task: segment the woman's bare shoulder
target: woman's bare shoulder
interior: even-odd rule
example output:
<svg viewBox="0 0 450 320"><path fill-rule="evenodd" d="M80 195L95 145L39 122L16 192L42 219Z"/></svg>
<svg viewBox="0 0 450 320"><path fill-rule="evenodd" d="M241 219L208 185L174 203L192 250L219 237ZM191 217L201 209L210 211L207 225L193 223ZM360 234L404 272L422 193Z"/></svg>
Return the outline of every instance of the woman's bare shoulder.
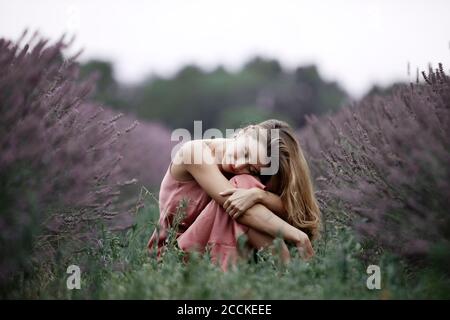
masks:
<svg viewBox="0 0 450 320"><path fill-rule="evenodd" d="M204 140L200 139L196 140L191 140L183 144L183 145L177 152L175 156L177 163L181 164L185 166L187 165L211 163L212 157L212 151Z"/></svg>
<svg viewBox="0 0 450 320"><path fill-rule="evenodd" d="M193 180L194 178L189 171L192 170L201 170L206 167L204 164L213 163L212 151L204 140L190 140L182 145L179 150L175 154L171 166L171 173L174 178L180 181L186 181Z"/></svg>

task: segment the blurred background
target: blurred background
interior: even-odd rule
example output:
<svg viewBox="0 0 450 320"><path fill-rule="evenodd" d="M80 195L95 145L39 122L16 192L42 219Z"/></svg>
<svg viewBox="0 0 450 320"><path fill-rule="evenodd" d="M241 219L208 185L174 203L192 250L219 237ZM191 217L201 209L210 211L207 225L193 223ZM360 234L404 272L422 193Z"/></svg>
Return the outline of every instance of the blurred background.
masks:
<svg viewBox="0 0 450 320"><path fill-rule="evenodd" d="M395 83L415 81L417 67L421 70L433 63L448 61L450 21L446 15L450 10L450 2L443 0L390 1L386 0L356 1L291 1L287 0L239 1L176 0L162 1L73 1L33 1L20 0L16 1L1 1L0 20L1 35L13 39L18 38L26 26L32 31L38 30L42 35L56 40L64 33L76 37L72 50L84 49L80 59L83 74L97 71L101 74L95 99L111 107L135 114L138 118L156 121L171 129L179 127L191 129L194 120L203 120L203 127L234 128L244 123L274 117L287 120L296 127L304 125L304 114L322 114L334 111L352 99L359 99L371 93L387 90Z"/></svg>

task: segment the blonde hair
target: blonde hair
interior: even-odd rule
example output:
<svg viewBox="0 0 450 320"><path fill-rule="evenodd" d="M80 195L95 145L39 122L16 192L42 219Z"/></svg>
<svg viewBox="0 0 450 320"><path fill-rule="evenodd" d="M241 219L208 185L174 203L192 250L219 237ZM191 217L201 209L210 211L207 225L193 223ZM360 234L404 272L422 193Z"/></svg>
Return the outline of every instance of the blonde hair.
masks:
<svg viewBox="0 0 450 320"><path fill-rule="evenodd" d="M316 239L319 235L319 231L321 223L321 212L316 198L314 194L314 187L310 175L310 170L299 143L291 127L286 122L274 119L270 119L257 124L248 126L242 129L239 133L244 133L248 130L253 130L265 129L263 134L268 135L267 140L268 156L272 153L272 147L276 142L279 147L279 168L277 173L272 176L260 176L261 180L267 185L267 189L272 192L279 195L282 200L288 215L288 222L308 234L311 240ZM271 136L271 129L278 129L279 134L277 139Z"/></svg>

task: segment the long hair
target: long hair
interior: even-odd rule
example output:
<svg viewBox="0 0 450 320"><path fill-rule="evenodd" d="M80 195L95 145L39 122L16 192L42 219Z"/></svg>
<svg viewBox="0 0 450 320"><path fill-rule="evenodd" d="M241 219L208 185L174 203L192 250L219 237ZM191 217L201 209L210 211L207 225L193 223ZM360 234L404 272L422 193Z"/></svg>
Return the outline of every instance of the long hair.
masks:
<svg viewBox="0 0 450 320"><path fill-rule="evenodd" d="M311 180L309 167L299 144L291 127L286 122L274 119L270 119L257 124L245 127L239 132L244 133L248 130L254 130L261 131L267 135L267 154L271 156L273 146L279 145L279 168L277 173L272 176L260 176L261 180L267 185L268 190L280 196L288 215L288 222L306 233L312 240L318 238L321 221L321 212L316 198L314 194L314 187ZM271 133L271 129L278 129L278 137L272 137Z"/></svg>

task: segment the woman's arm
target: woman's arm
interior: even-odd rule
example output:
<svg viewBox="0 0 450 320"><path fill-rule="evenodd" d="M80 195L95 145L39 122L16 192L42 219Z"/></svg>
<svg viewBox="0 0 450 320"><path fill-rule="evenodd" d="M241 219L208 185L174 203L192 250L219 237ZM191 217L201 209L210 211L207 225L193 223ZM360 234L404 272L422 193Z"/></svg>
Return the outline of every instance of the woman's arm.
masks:
<svg viewBox="0 0 450 320"><path fill-rule="evenodd" d="M279 196L271 192L256 187L248 189L232 188L219 193L223 196L230 196L225 202L224 207L226 210L233 218L237 218L254 205L258 203L263 205L284 220L287 221L288 216L282 201Z"/></svg>
<svg viewBox="0 0 450 320"><path fill-rule="evenodd" d="M284 220L287 220L287 212L283 203L281 199L278 195L268 191L262 189L256 188L254 188L253 192L255 192L257 196L257 203L259 203L265 206L270 210L277 214L279 216Z"/></svg>
<svg viewBox="0 0 450 320"><path fill-rule="evenodd" d="M254 192L258 192L258 203L262 204L282 218L282 219L286 221L288 217L288 215L284 205L281 199L278 195L268 191L260 189Z"/></svg>
<svg viewBox="0 0 450 320"><path fill-rule="evenodd" d="M228 198L220 195L220 191L234 188L229 180L224 177L214 162L210 149L200 141L193 141L184 145L182 149L183 166L194 178L210 197L222 206ZM289 224L277 216L262 204L257 204L245 211L245 214L238 218L238 222L260 231L264 232L274 237L281 236L284 240L294 242L301 251L305 252L305 257L309 257L313 255L313 250L308 237L305 233ZM193 163L194 156L202 162ZM197 145L201 142L201 146Z"/></svg>

